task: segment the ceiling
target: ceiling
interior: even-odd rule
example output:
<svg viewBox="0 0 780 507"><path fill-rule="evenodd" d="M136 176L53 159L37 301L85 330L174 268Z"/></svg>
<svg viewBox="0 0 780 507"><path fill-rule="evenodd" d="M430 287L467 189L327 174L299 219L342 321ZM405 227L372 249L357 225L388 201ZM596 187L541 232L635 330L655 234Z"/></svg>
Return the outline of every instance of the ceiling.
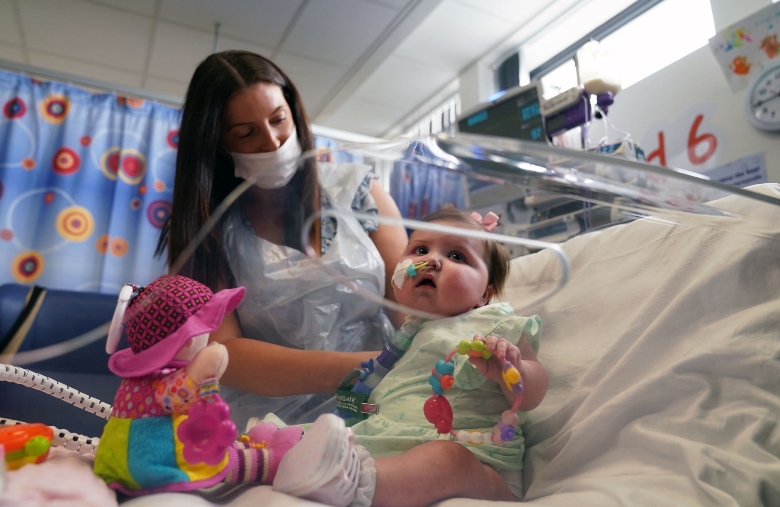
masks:
<svg viewBox="0 0 780 507"><path fill-rule="evenodd" d="M62 72L104 82L183 98L194 68L215 49L247 49L271 58L292 78L302 95L313 124L369 136L384 137L398 133L406 125L428 111L432 99L449 91L461 72L484 55L501 50L511 37L555 0L85 0L0 0L0 60Z"/></svg>

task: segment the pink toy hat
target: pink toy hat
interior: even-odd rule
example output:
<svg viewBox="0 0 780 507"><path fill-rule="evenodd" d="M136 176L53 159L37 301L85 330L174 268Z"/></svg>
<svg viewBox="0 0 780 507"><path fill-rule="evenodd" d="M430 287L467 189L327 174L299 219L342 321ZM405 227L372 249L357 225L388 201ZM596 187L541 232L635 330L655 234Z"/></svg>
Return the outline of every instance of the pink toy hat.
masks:
<svg viewBox="0 0 780 507"><path fill-rule="evenodd" d="M118 376L125 378L143 376L167 366L181 367L184 363L176 364L174 357L187 343L189 339L205 333L210 333L218 328L225 314L233 311L243 299L246 291L244 287L222 290L215 294L205 285L183 276L163 276L144 288L134 298L129 292L135 292L138 288L120 293L119 304L114 319L123 323L131 347L112 354L109 360L109 369ZM106 350L110 353L115 350L121 331L117 332L113 324ZM127 315L121 316L123 305L127 305Z"/></svg>

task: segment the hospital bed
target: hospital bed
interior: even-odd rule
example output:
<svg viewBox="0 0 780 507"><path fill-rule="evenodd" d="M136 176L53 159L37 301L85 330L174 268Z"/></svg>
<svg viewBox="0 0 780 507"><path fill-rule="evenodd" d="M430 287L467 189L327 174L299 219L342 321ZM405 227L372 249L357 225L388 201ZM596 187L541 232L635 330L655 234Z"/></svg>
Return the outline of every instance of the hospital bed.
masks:
<svg viewBox="0 0 780 507"><path fill-rule="evenodd" d="M504 298L522 314L538 313L544 322L539 357L550 373L550 390L540 407L524 415L523 428L527 447L522 474L525 504L537 506L745 506L780 505L780 230L780 184L763 184L709 201L704 207L689 202L654 211L643 207L649 199L632 204L624 192L622 210L646 211L646 217L574 237L561 245L571 266L566 274L554 252L544 250L514 258ZM124 501L128 507L229 505L304 506L318 504L276 493L268 485L244 488L217 502L188 494L159 494ZM572 196L585 196L564 188L562 162L556 177L541 186ZM503 504L455 498L438 504L448 507ZM616 203L602 180L600 201ZM564 287L539 303L537 295L554 292L566 276ZM508 161L492 157L494 171Z"/></svg>

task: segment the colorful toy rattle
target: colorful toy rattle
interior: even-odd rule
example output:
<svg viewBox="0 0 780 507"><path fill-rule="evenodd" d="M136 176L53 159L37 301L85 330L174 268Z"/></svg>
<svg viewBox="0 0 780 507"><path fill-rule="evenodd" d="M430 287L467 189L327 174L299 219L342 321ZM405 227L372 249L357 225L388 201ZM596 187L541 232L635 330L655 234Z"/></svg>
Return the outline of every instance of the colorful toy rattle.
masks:
<svg viewBox="0 0 780 507"><path fill-rule="evenodd" d="M43 424L36 423L32 424L21 424L0 428L0 443L4 448L6 465L9 470L15 470L27 464L43 462L48 456L54 435L52 428Z"/></svg>
<svg viewBox="0 0 780 507"><path fill-rule="evenodd" d="M445 360L437 361L428 380L432 387L433 394L425 403L423 408L426 419L435 426L439 434L449 433L460 442L474 445L491 444L500 446L514 438L516 433L515 429L519 422L518 410L521 403L523 390L522 381L519 371L509 361L503 360L502 365L502 377L506 386L515 393L516 397L512 408L503 412L499 420L491 432L486 433L475 430L462 430L456 431L452 430L453 412L450 403L443 395L444 391L451 389L454 383L453 375L455 366L452 359L455 354L466 355L470 357L479 357L485 359L492 357L492 353L486 349L484 342L477 340L471 341L463 340L447 356Z"/></svg>

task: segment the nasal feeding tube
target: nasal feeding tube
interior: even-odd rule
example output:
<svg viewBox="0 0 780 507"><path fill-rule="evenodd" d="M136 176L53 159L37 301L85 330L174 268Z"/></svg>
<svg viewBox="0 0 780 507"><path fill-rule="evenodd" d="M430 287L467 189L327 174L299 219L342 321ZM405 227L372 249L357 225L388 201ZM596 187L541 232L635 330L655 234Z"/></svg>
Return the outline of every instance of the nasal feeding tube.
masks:
<svg viewBox="0 0 780 507"><path fill-rule="evenodd" d="M392 277L392 283L400 290L408 277L413 277L417 275L419 271L431 268L427 260L414 263L409 259L405 259L397 264Z"/></svg>

